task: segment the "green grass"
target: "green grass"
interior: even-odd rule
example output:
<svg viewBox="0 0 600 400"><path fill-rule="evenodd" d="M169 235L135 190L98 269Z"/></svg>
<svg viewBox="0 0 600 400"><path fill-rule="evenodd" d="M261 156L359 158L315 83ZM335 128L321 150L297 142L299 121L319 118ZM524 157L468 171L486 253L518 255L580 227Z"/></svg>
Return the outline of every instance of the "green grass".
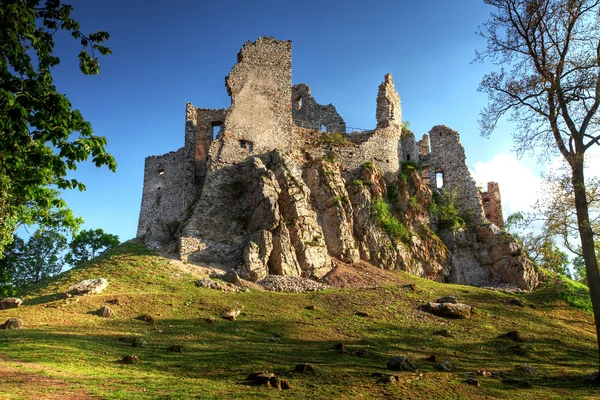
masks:
<svg viewBox="0 0 600 400"><path fill-rule="evenodd" d="M586 307L577 305L586 300L584 290L568 280L547 280L539 290L523 295L506 294L472 287L437 283L396 271L384 287L287 294L256 291L226 293L194 286L196 278L138 244L125 243L101 259L68 271L24 294L21 308L0 311L0 322L10 317L21 317L27 326L19 331L0 331L0 399L44 398L165 399L266 399L270 398L309 399L379 399L384 398L451 399L515 398L530 399L599 398L600 390L580 380L597 366L597 350L592 317ZM447 320L419 311L419 305L445 295L454 295L475 308L471 319ZM399 372L399 383L381 384L373 373L392 373L384 368L388 359L401 353L411 356L419 368L419 373ZM86 278L106 277L110 286L100 295L66 299L59 295L70 285ZM288 380L294 389L287 391L247 386L241 382L252 371L266 369ZM475 376L476 371L483 368L530 381L534 387L525 390L501 383L501 379ZM498 336L518 328L530 349L526 355L516 355L510 348L516 344ZM433 354L452 361L458 369L453 373L441 372L423 358ZM222 309L243 304L244 310L235 322L219 318ZM119 299L119 305L112 305L115 315L107 320L92 313L112 299ZM295 364L312 362L318 369L312 376L292 373ZM515 366L529 364L540 373L526 378L515 373ZM115 362L128 354L138 355L142 363L127 366ZM144 347L134 347L119 338L143 338L148 344ZM350 351L342 354L332 349L335 343L344 343ZM468 376L480 379L480 388L463 383ZM368 356L363 358L350 354L353 349L368 349ZM166 351L170 345L185 345L182 354ZM514 297L524 300L524 308L509 303ZM146 314L155 318L154 324L137 318ZM436 334L441 328L450 331L452 338Z"/></svg>
<svg viewBox="0 0 600 400"><path fill-rule="evenodd" d="M404 243L408 243L410 240L410 233L404 224L401 223L391 212L387 203L381 198L373 198L372 203L373 211L377 219L386 233Z"/></svg>

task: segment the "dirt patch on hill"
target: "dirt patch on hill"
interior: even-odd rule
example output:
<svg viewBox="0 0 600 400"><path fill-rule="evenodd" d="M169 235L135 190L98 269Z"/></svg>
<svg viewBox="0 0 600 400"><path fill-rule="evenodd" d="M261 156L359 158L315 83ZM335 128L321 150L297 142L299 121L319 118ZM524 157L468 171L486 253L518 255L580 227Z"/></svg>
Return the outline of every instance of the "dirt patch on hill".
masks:
<svg viewBox="0 0 600 400"><path fill-rule="evenodd" d="M393 271L381 269L363 261L355 264L347 264L335 259L335 268L322 278L321 282L325 283L333 287L342 288L354 288L377 287L404 283L400 276Z"/></svg>
<svg viewBox="0 0 600 400"><path fill-rule="evenodd" d="M14 394L19 398L37 400L82 400L95 399L87 392L70 388L68 383L57 379L50 378L41 374L22 371L18 368L0 364L0 385L2 392Z"/></svg>

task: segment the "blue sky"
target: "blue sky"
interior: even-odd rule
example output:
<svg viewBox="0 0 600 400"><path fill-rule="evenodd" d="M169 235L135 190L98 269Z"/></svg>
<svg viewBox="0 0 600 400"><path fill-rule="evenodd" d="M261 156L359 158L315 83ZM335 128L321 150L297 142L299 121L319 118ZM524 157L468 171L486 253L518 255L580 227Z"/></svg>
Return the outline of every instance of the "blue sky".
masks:
<svg viewBox="0 0 600 400"><path fill-rule="evenodd" d="M508 126L504 125L489 140L479 137L477 115L487 100L477 89L481 76L495 68L490 64L472 63L476 49L483 49L486 42L475 34L477 27L485 21L491 10L482 0L378 1L238 1L218 2L173 0L169 2L130 0L70 1L74 8L73 17L80 22L84 33L102 29L110 33L108 44L114 54L100 59L101 73L93 78L79 73L77 56L80 46L66 34L54 35L61 64L54 72L56 86L91 123L96 134L108 138L108 149L118 161L117 173L95 168L91 163L82 164L73 175L87 184L87 192L66 192L64 198L77 214L85 219L84 228L101 228L125 240L135 236L142 191L144 157L175 150L182 146L186 101L198 107L221 108L231 105L223 81L236 61L237 53L245 42L264 35L292 41L293 84L304 82L311 87L313 96L321 104L333 103L349 127L370 128L375 127L375 103L378 86L387 72L392 74L402 102L403 114L418 138L437 124L445 124L459 132L472 169L510 172L509 166L498 168L508 160L515 164ZM533 161L523 159L521 175L536 167ZM504 208L515 208L507 195Z"/></svg>

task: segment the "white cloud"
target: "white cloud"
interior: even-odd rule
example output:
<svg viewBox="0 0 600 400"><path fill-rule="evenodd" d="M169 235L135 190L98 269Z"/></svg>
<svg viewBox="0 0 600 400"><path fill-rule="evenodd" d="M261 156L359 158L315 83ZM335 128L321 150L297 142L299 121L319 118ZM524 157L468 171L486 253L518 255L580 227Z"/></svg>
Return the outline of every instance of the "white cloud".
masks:
<svg viewBox="0 0 600 400"><path fill-rule="evenodd" d="M541 178L534 175L530 168L517 158L514 154L500 153L492 158L489 162L478 162L474 164L474 168L471 172L477 184L485 189L487 188L487 182L493 181L499 184L501 195L503 208L504 218L506 218L511 214L519 211L524 212L530 211L538 196L541 185Z"/></svg>

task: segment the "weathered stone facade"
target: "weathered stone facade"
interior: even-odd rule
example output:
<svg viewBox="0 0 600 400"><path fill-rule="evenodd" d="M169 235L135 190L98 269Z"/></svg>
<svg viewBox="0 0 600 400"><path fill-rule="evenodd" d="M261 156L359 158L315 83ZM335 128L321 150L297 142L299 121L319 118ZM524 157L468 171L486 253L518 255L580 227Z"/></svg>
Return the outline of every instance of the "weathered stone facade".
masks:
<svg viewBox="0 0 600 400"><path fill-rule="evenodd" d="M485 218L501 229L504 229L504 220L501 201L501 197L498 183L494 182L487 182L487 191L480 191L480 195L482 200Z"/></svg>
<svg viewBox="0 0 600 400"><path fill-rule="evenodd" d="M238 61L226 78L226 87L232 101L228 109L197 108L187 103L184 147L175 152L147 158L138 236L156 247L177 248L181 260L219 264L237 269L243 277L256 280L275 274L321 278L335 266L334 259L349 263L365 260L385 268L397 268L432 279L481 284L485 276L500 281L514 278L522 288L535 286L530 267L522 263L520 250L503 236L501 246L496 234L472 240L470 253L477 262L470 262L468 271L477 279L464 278L465 269L456 264L468 259L469 255L454 256L429 227L435 227L436 217L430 215L432 191L436 191L436 173L443 173L443 190L456 190L462 214L471 214L471 225L489 224L486 216L497 224L502 218L498 186L489 186L483 201L466 165L465 154L457 132L443 126L436 126L417 143L413 133L403 127L401 104L391 75L387 74L379 88L375 110L377 125L374 130L347 133L345 123L333 105L321 106L312 96L310 88L304 84L291 86L291 42L265 37L245 44L238 55ZM386 228L375 216L373 203L385 198L391 212L407 230L404 235ZM397 174L405 161L421 163L421 173ZM485 255L494 249L495 258L489 263ZM451 248L458 241L451 237L447 243ZM505 272L491 273L490 267Z"/></svg>

